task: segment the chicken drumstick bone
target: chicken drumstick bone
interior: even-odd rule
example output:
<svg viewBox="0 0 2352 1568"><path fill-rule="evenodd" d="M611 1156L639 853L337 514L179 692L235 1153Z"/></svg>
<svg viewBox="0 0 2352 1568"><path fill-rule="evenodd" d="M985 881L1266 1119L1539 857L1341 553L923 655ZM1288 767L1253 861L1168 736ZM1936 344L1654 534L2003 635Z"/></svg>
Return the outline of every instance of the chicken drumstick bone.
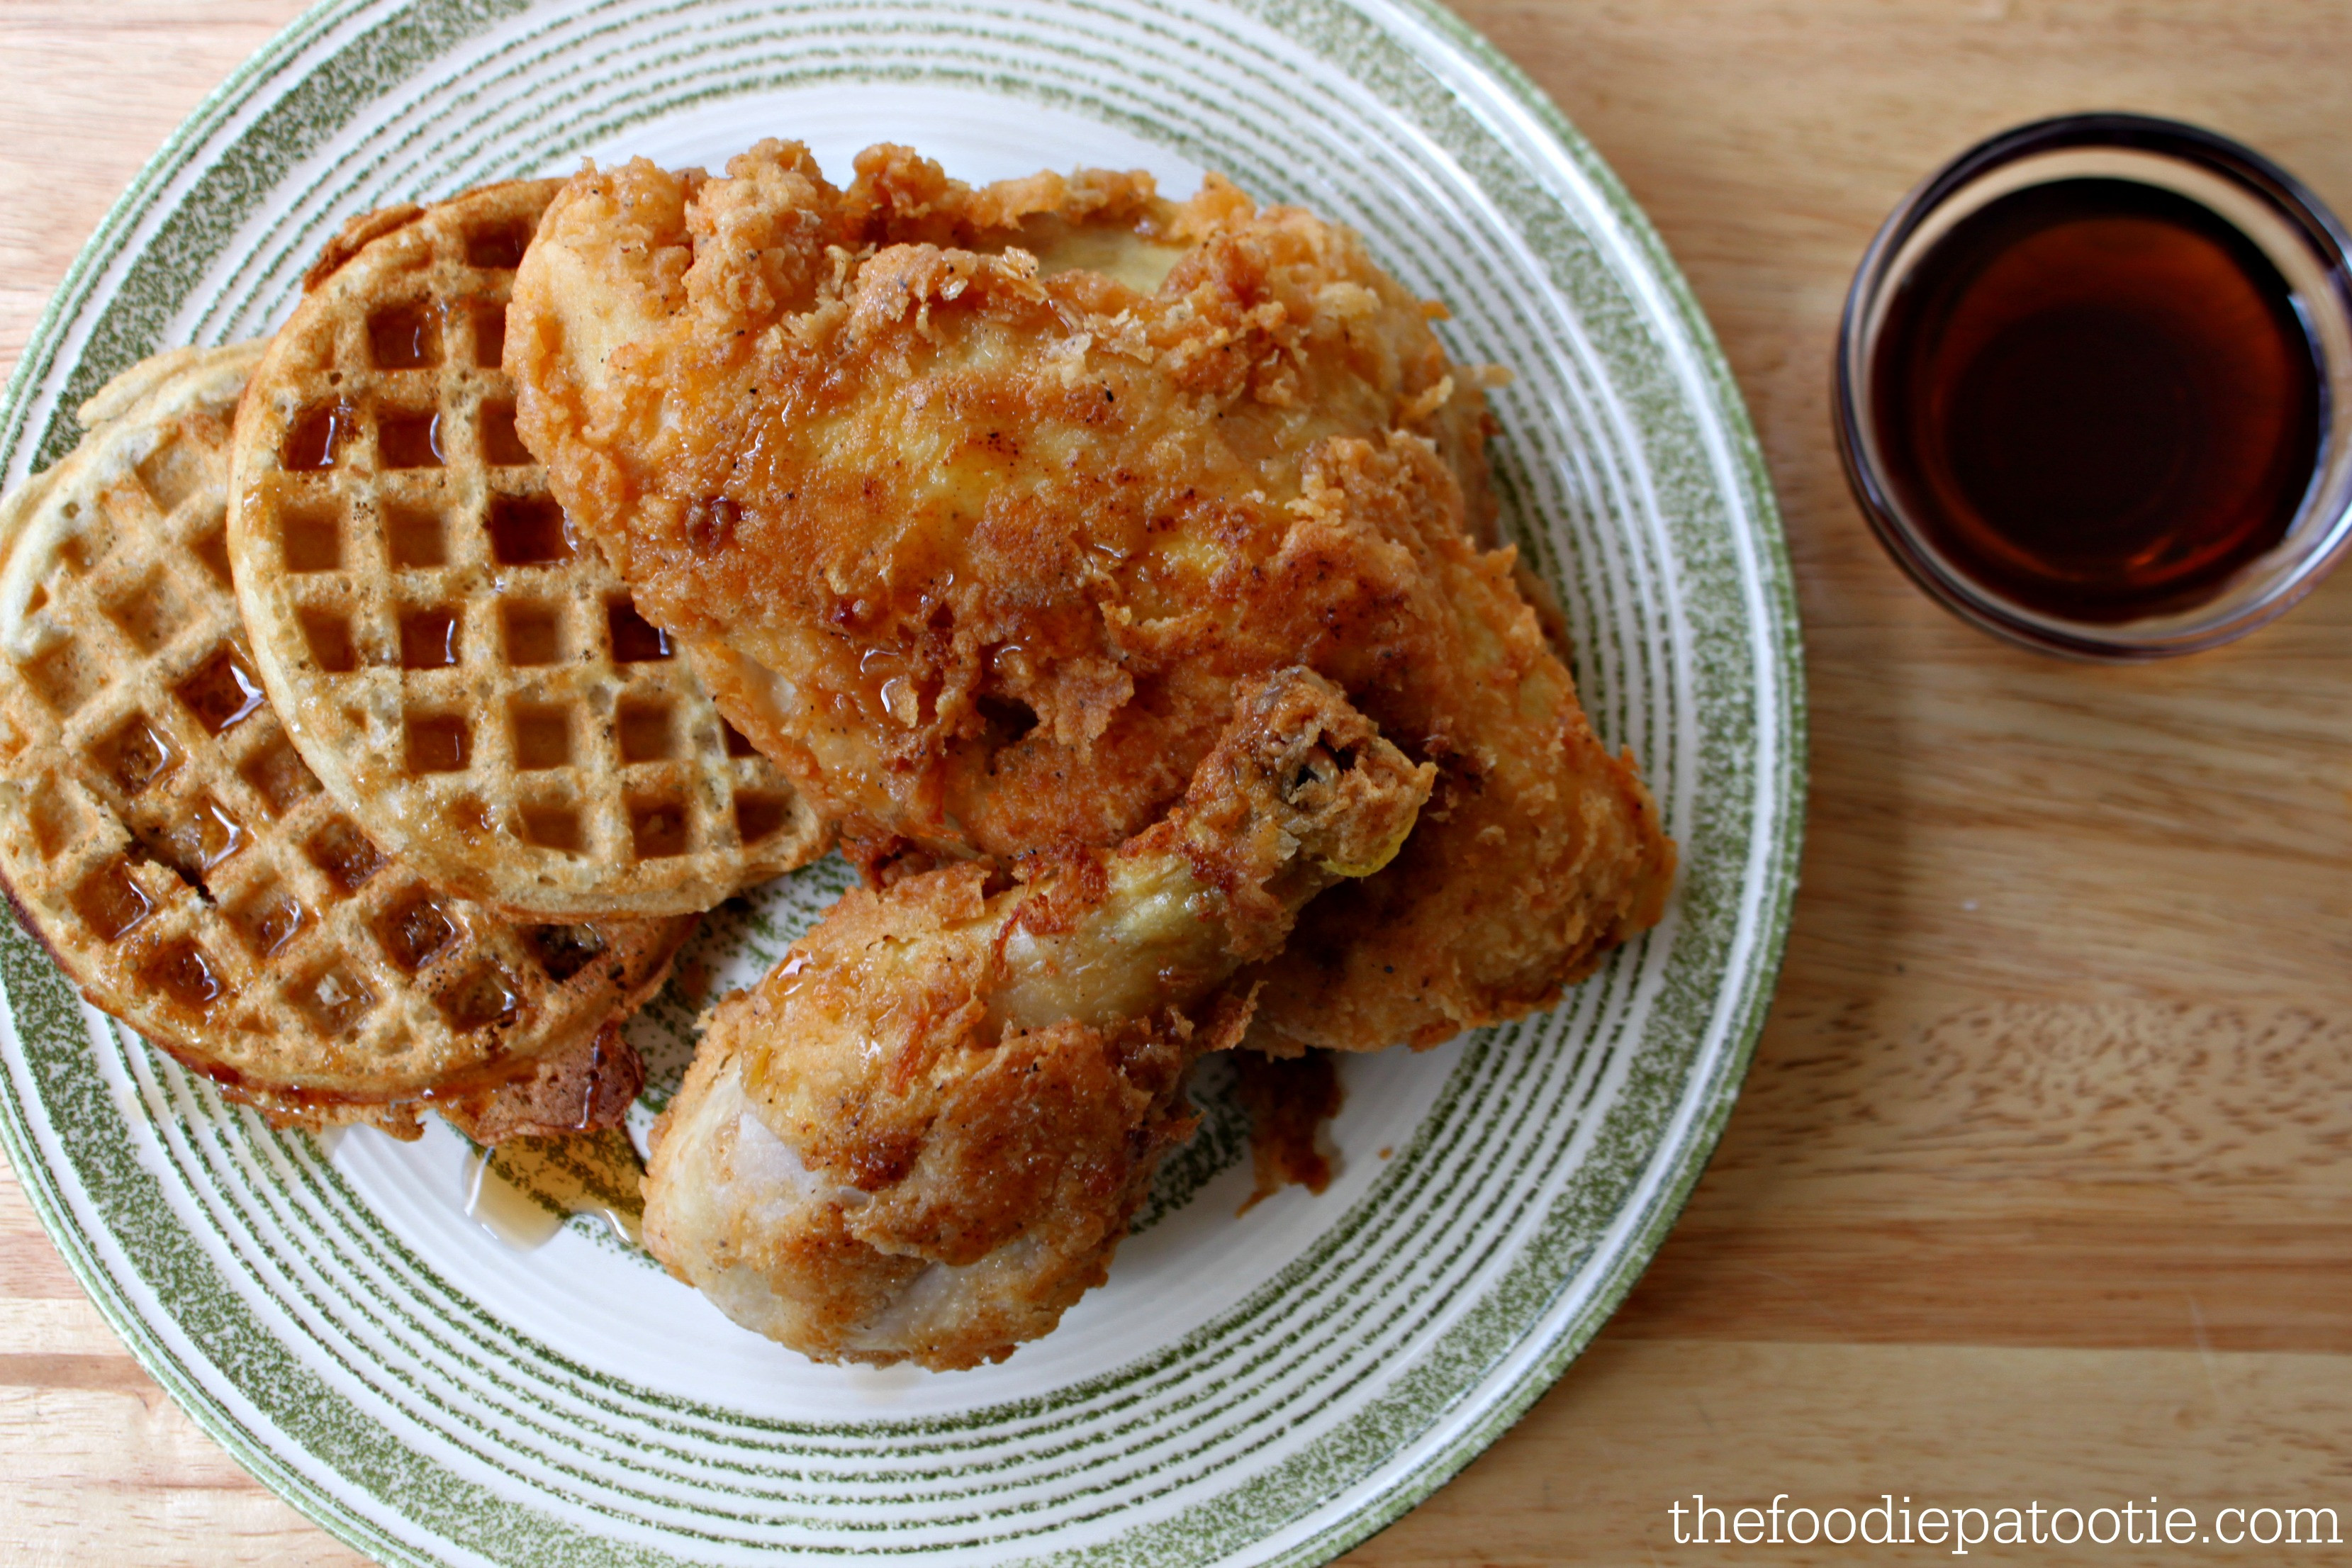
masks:
<svg viewBox="0 0 2352 1568"><path fill-rule="evenodd" d="M843 900L760 984L717 1005L682 1092L656 1131L644 1236L657 1257L739 1322L818 1359L960 1368L995 1359L1049 1330L1085 1290L1099 1283L1164 1150L1189 1136L1194 1121L1181 1090L1193 1061L1240 1039L1252 1003L1226 987L1236 970L1278 952L1300 908L1326 886L1385 866L1406 839L1435 774L1400 753L1322 677L1294 668L1243 686L1234 716L1169 816L1118 848L1029 857L1011 887L985 863L957 864Z"/></svg>

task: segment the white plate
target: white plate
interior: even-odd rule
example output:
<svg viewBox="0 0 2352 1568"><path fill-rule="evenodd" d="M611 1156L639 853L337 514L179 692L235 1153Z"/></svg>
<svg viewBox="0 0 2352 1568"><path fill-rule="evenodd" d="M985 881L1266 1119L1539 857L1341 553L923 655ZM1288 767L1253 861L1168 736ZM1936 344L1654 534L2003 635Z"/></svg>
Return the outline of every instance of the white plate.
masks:
<svg viewBox="0 0 2352 1568"><path fill-rule="evenodd" d="M92 239L32 341L0 414L0 465L13 480L70 444L69 409L117 370L156 347L263 332L285 316L307 262L342 217L379 205L631 153L713 164L765 133L805 139L836 176L869 141L907 141L972 180L1088 163L1149 169L1181 195L1206 168L1351 223L1408 286L1448 303L1454 355L1510 365L1495 456L1509 531L1556 587L1573 627L1580 684L1599 731L1640 753L1685 867L1667 920L1549 1015L1433 1050L1348 1060L1339 1179L1319 1198L1295 1190L1234 1218L1247 1184L1234 1117L1214 1101L1205 1134L1165 1173L1150 1222L1056 1333L997 1367L949 1375L820 1368L745 1333L588 1220L528 1255L503 1247L464 1215L463 1143L440 1128L418 1143L279 1136L82 1006L30 941L1 940L0 1133L35 1205L95 1300L173 1396L257 1474L356 1548L397 1563L724 1563L875 1552L920 1560L1163 1563L1318 1562L1379 1529L1453 1474L1531 1403L1592 1335L1660 1241L1727 1114L1772 985L1792 889L1802 784L1801 673L1784 552L1763 471L1726 365L1654 235L1595 155L1524 79L1444 13L1418 0L972 0L826 5L718 0L352 0L320 6L242 69L179 132ZM756 974L843 885L832 861L782 882L700 939L722 984ZM641 1124L685 1059L688 1007L673 993L635 1028L662 1068Z"/></svg>

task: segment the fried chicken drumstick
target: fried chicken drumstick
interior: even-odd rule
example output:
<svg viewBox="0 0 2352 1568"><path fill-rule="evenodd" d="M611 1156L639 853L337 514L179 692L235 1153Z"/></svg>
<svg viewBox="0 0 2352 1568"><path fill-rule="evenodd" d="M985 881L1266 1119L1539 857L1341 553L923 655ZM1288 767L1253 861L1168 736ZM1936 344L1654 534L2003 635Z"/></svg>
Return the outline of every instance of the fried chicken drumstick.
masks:
<svg viewBox="0 0 2352 1568"><path fill-rule="evenodd" d="M1039 857L1019 885L990 892L991 868L966 861L845 897L759 985L716 1006L682 1092L657 1126L646 1188L646 1245L738 1322L818 1359L968 1368L1047 1331L1085 1290L1100 1282L1164 1149L1191 1135L1185 1074L1202 1054L1235 1044L1251 1009L1234 972L1279 950L1300 907L1332 882L1375 873L1407 838L1435 771L1406 761L1323 679L1297 668L1238 687L1239 708L1172 813L1118 848Z"/></svg>
<svg viewBox="0 0 2352 1568"><path fill-rule="evenodd" d="M1372 262L1353 233L1294 208L1262 207L1216 176L1186 203L1162 200L1144 174L1046 174L972 189L903 148L870 148L843 191L795 144L763 142L717 179L635 163L577 174L553 202L519 273L505 344L523 434L569 513L600 540L649 616L684 642L730 721L793 776L877 883L891 868L1123 840L1169 809L1253 676L1303 664L1330 678L1405 753L1440 769L1425 824L1390 870L1320 902L1265 973L1258 1026L1269 1049L1425 1045L1547 1003L1660 914L1675 857L1635 769L1592 736L1566 669L1514 584L1512 555L1474 544L1488 529L1482 374L1449 363L1423 304Z"/></svg>

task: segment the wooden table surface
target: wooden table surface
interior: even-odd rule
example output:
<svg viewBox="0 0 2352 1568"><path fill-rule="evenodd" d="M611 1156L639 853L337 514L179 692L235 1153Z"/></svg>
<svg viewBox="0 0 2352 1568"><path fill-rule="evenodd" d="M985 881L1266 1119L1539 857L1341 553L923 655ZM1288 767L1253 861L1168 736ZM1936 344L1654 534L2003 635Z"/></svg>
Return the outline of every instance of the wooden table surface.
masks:
<svg viewBox="0 0 2352 1568"><path fill-rule="evenodd" d="M2352 148L2340 79L2352 53L2352 6L2270 0L2155 5L2110 0L1465 0L1463 13L1555 97L1652 214L1725 342L1769 456L1798 577L1811 705L1812 806L1785 977L1741 1101L1695 1200L1626 1308L1536 1411L1453 1484L1349 1560L1365 1565L1943 1560L1951 1548L1677 1547L1676 1500L1861 1508L1885 1492L1923 1506L2121 1508L2221 1510L2325 1506L2352 1514L2352 571L2236 648L2148 668L2078 668L2002 647L1933 609L1880 555L1846 494L1830 437L1827 385L1834 320L1852 267L1881 216L1927 168L1993 130L2056 110L2116 107L2182 116L2252 142L2352 214ZM11 1563L341 1563L359 1561L242 1473L142 1373L89 1305L8 1176L0 1173L0 1560ZM13 364L47 296L116 194L203 94L299 9L299 0L0 0L0 362ZM2264 1561L2261 1547L2050 1545L1993 1555L2032 1563Z"/></svg>

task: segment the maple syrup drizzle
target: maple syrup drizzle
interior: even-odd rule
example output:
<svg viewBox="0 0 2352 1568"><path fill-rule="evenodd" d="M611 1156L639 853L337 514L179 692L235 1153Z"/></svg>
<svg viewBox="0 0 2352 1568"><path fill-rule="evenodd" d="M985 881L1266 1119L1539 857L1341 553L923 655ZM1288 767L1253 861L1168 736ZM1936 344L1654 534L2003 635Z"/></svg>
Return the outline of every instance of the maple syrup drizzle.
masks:
<svg viewBox="0 0 2352 1568"><path fill-rule="evenodd" d="M315 471L333 467L341 446L349 438L356 421L356 411L347 403L336 402L309 410L291 426L281 451L281 465L289 470Z"/></svg>
<svg viewBox="0 0 2352 1568"><path fill-rule="evenodd" d="M221 734L248 718L268 700L257 677L232 649L223 649L178 686L174 693L211 734Z"/></svg>
<svg viewBox="0 0 2352 1568"><path fill-rule="evenodd" d="M381 369L428 368L440 363L441 310L436 301L428 300L396 306L376 312L367 323L373 363Z"/></svg>
<svg viewBox="0 0 2352 1568"><path fill-rule="evenodd" d="M459 658L459 618L451 609L436 606L402 616L399 625L402 666L411 669L455 667Z"/></svg>
<svg viewBox="0 0 2352 1568"><path fill-rule="evenodd" d="M629 600L620 599L607 603L607 623L614 660L619 663L658 662L674 657L674 646L669 635L643 617Z"/></svg>
<svg viewBox="0 0 2352 1568"><path fill-rule="evenodd" d="M443 445L441 417L436 410L415 414L383 414L378 420L378 462L385 468L409 469L446 467L446 456Z"/></svg>
<svg viewBox="0 0 2352 1568"><path fill-rule="evenodd" d="M577 552L578 540L560 505L549 498L526 496L498 496L493 499L488 523L495 562L507 566L551 564L569 560Z"/></svg>
<svg viewBox="0 0 2352 1568"><path fill-rule="evenodd" d="M205 953L194 942L184 941L168 948L145 970L145 978L163 990L168 996L184 1008L201 1013L223 994L226 987Z"/></svg>
<svg viewBox="0 0 2352 1568"><path fill-rule="evenodd" d="M551 1240L572 1215L600 1217L619 1239L635 1245L641 1234L644 1207L642 1163L624 1131L607 1131L553 1138L520 1138L467 1154L464 1174L467 1214L497 1238L518 1250L530 1251Z"/></svg>

